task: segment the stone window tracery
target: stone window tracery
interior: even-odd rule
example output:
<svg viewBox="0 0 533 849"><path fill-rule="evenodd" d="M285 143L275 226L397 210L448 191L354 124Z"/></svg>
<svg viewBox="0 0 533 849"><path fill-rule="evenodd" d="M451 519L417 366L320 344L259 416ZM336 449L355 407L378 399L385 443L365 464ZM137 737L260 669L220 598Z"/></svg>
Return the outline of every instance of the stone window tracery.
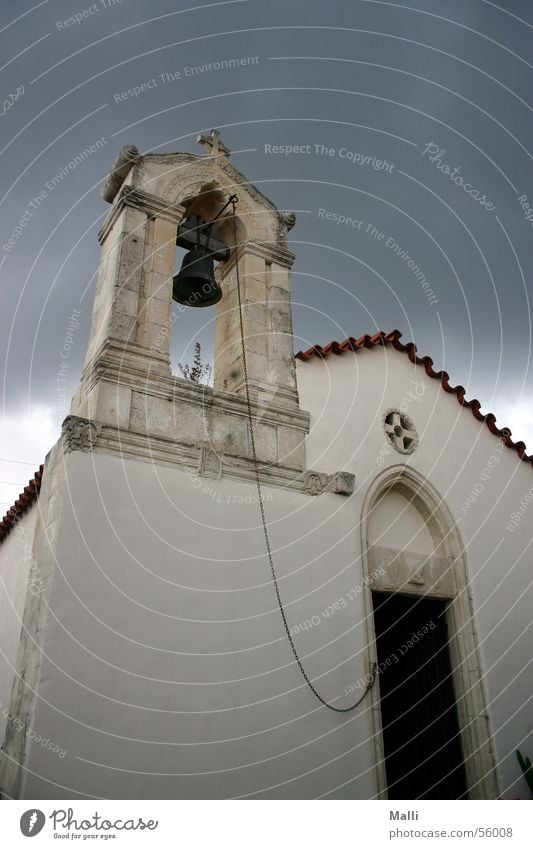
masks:
<svg viewBox="0 0 533 849"><path fill-rule="evenodd" d="M415 427L410 418L399 410L394 409L388 411L384 420L384 430L393 448L400 453L405 454L410 454L416 449L418 442L418 435Z"/></svg>

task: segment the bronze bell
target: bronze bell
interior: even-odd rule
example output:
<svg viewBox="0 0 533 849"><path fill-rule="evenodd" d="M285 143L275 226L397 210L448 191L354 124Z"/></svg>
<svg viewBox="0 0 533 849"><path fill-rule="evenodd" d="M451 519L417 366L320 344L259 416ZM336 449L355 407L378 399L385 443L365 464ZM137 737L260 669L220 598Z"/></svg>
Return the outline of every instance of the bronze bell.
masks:
<svg viewBox="0 0 533 849"><path fill-rule="evenodd" d="M222 291L214 278L214 264L213 257L200 248L191 250L185 255L179 273L173 277L173 299L179 303L192 307L203 307L215 305L222 297Z"/></svg>

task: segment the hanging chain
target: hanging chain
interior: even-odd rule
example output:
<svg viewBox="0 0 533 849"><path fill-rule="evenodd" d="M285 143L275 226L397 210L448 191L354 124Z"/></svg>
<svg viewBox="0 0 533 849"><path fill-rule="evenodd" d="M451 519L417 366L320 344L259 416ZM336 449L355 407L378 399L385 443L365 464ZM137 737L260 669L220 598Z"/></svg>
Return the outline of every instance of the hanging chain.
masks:
<svg viewBox="0 0 533 849"><path fill-rule="evenodd" d="M236 215L235 207L238 201L238 197L234 196L230 199L232 207L236 275L243 367L247 408L250 431L250 437L255 474L255 478L266 550L278 605L286 634L299 669L305 681L314 695L324 706L333 711L340 713L351 712L361 704L367 694L372 688L375 682L377 671L377 663L373 663L371 668L370 679L360 699L350 706L342 708L330 704L320 695L307 675L297 651L290 631L280 593L272 555L263 499L256 449L251 400L250 396L245 345L245 340L239 266Z"/></svg>

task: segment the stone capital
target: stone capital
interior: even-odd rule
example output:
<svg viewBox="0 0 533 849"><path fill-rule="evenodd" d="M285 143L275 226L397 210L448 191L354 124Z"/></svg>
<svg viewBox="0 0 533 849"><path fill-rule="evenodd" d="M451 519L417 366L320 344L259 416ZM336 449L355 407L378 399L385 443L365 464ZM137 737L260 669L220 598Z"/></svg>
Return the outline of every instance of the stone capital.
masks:
<svg viewBox="0 0 533 849"><path fill-rule="evenodd" d="M124 208L128 206L145 213L148 218L162 218L176 224L176 229L185 215L185 207L176 203L169 203L157 196L134 187L127 185L123 185L116 197L111 210L98 235L99 241L103 243Z"/></svg>
<svg viewBox="0 0 533 849"><path fill-rule="evenodd" d="M68 453L75 451L88 452L92 451L96 443L100 428L95 422L79 417L72 415L68 415L64 420L62 426L62 435L65 452Z"/></svg>
<svg viewBox="0 0 533 849"><path fill-rule="evenodd" d="M295 255L290 251L274 243L264 243L253 240L248 240L236 250L232 250L229 257L220 268L219 273L222 279L234 268L237 260L241 261L248 255L259 257L268 263L276 264L290 269L295 261Z"/></svg>

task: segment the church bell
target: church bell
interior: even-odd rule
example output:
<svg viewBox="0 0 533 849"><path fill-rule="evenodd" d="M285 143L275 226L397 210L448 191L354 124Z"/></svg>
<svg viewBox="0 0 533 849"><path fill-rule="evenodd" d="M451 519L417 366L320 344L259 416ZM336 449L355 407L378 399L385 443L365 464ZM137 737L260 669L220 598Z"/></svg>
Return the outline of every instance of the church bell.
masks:
<svg viewBox="0 0 533 849"><path fill-rule="evenodd" d="M199 248L190 250L185 256L179 273L173 277L173 299L184 305L192 307L205 307L215 305L222 297L222 291L214 278L214 265L213 256Z"/></svg>

